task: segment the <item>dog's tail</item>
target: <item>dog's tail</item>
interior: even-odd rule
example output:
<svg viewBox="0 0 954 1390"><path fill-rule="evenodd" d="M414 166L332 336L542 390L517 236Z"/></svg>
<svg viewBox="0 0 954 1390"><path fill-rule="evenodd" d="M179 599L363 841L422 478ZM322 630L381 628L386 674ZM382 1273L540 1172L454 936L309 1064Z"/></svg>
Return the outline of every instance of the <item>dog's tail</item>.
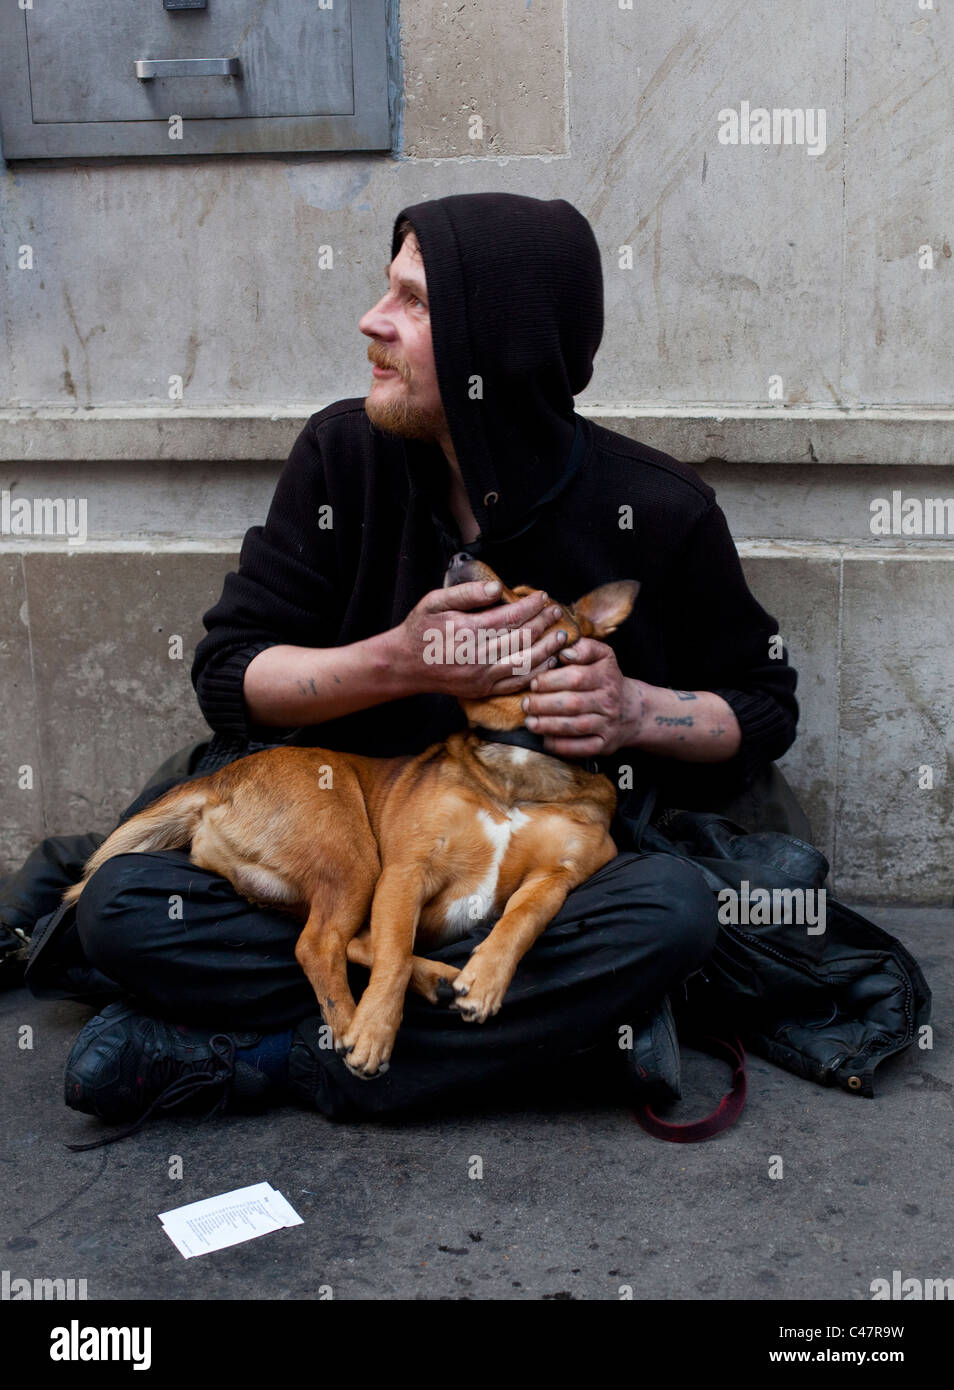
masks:
<svg viewBox="0 0 954 1390"><path fill-rule="evenodd" d="M172 789L153 804L118 827L93 854L86 864L81 881L64 892L62 902L71 903L78 899L90 878L106 861L119 854L178 848L182 848L191 842L202 812L209 800L209 778L204 778Z"/></svg>

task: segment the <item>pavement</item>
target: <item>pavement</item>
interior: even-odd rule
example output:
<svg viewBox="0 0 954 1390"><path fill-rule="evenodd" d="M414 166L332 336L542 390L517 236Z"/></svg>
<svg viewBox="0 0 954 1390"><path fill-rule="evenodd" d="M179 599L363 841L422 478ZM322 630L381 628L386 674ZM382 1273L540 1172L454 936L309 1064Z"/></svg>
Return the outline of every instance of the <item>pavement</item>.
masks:
<svg viewBox="0 0 954 1390"><path fill-rule="evenodd" d="M919 961L934 995L933 1049L910 1048L878 1068L873 1100L817 1086L750 1055L748 1103L737 1125L710 1142L690 1146L660 1142L636 1126L619 1083L591 1065L546 1088L527 1086L411 1120L341 1125L288 1105L256 1116L165 1116L118 1144L80 1154L64 1147L105 1133L99 1122L63 1106L63 1067L73 1039L93 1011L76 1003L37 1001L21 985L0 993L0 1051L5 1073L2 1091L0 1265L12 1278L85 1279L90 1300L338 1299L493 1300L869 1300L873 1279L954 1277L951 1188L954 1159L954 1057L950 1016L954 970L954 910L866 905L856 909L901 939ZM282 1192L304 1223L189 1261L180 1256L157 1221L158 1212L264 1180ZM684 1098L669 1117L681 1121L707 1113L728 1086L728 1067L699 1053L683 1052Z"/></svg>

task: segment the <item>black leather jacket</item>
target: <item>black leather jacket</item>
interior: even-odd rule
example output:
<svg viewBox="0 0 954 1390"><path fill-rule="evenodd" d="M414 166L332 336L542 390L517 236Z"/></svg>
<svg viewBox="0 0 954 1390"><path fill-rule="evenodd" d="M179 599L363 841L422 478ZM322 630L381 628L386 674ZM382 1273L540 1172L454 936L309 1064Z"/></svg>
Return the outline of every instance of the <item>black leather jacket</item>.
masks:
<svg viewBox="0 0 954 1390"><path fill-rule="evenodd" d="M678 1015L738 1034L750 1049L791 1072L826 1086L836 1084L867 1097L874 1096L873 1073L879 1062L910 1045L930 1016L931 994L918 964L899 941L858 913L826 895L823 931L810 934L804 922L723 923L712 957L686 984L682 1000L672 1000ZM692 859L714 890L823 889L830 868L823 853L794 836L773 832L747 833L727 817L705 812L669 810L639 833L643 851L660 850Z"/></svg>

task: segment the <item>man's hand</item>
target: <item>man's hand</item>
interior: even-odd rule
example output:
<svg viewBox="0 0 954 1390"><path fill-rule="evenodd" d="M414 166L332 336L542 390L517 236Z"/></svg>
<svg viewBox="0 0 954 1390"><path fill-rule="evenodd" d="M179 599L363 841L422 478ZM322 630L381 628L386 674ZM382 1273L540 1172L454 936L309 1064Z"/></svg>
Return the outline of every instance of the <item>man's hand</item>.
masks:
<svg viewBox="0 0 954 1390"><path fill-rule="evenodd" d="M543 638L562 613L539 590L510 605L500 605L500 583L491 594L482 581L438 589L425 595L400 626L342 647L312 648L280 644L258 653L246 667L242 692L250 718L266 726L312 725L415 694L437 692L467 698L512 694L525 688L533 675L547 670L566 638L557 631ZM497 655L504 644L488 640L502 629L512 637L505 657ZM469 654L465 640L472 639L473 654ZM433 660L436 647L441 660Z"/></svg>
<svg viewBox="0 0 954 1390"><path fill-rule="evenodd" d="M423 693L439 693L473 699L512 694L555 665L566 634L556 631L544 636L563 612L540 590L509 604L499 604L500 586L476 581L430 591L388 636L399 681L410 690Z"/></svg>
<svg viewBox="0 0 954 1390"><path fill-rule="evenodd" d="M733 757L741 744L741 732L734 712L724 699L712 692L672 690L622 675L611 647L592 638L583 638L560 654L558 667L534 677L524 702L526 727L543 736L546 751L568 758L608 755L623 747L637 747L651 753L687 761L720 762Z"/></svg>
<svg viewBox="0 0 954 1390"><path fill-rule="evenodd" d="M527 729L543 735L546 750L558 756L585 758L610 753L630 742L627 736L630 723L639 718L639 701L632 702L627 680L619 669L614 651L608 645L593 638L581 638L569 649L562 652L557 667L534 677L530 683L531 694L522 701Z"/></svg>

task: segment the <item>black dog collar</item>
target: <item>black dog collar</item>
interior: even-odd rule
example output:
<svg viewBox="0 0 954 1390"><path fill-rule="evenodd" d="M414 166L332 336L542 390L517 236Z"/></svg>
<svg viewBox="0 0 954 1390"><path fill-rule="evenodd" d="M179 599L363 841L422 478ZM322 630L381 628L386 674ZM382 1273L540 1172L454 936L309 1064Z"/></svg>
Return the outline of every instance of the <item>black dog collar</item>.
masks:
<svg viewBox="0 0 954 1390"><path fill-rule="evenodd" d="M507 730L498 730L480 726L471 726L471 731L483 741L501 743L525 748L552 757L559 757L549 752L544 746L543 736L535 733L524 727ZM582 764L585 770L592 773L598 773L600 769L595 758L589 757Z"/></svg>
<svg viewBox="0 0 954 1390"><path fill-rule="evenodd" d="M472 726L471 731L484 741L502 743L522 747L534 751L546 754L543 736L535 733L524 727L507 730L492 729L482 726Z"/></svg>

